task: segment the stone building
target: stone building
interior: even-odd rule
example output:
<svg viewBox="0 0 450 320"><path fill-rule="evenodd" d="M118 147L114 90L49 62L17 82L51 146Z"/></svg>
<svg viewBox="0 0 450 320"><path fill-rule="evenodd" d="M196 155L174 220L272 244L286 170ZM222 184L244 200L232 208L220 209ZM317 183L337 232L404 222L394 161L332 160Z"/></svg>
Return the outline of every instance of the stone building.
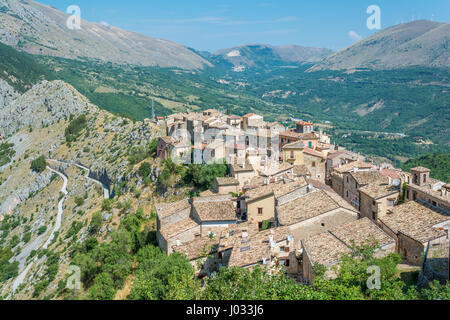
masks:
<svg viewBox="0 0 450 320"><path fill-rule="evenodd" d="M325 153L309 148L305 148L303 151L304 156L304 164L309 170L311 174L312 179L319 180L317 181L325 182L326 174L326 161L327 157Z"/></svg>
<svg viewBox="0 0 450 320"><path fill-rule="evenodd" d="M158 244L161 249L168 254L172 253L172 248L201 237L206 237L220 233L221 230L227 228L232 224L237 224L236 205L229 196L213 194L209 196L195 198L190 201L184 200L172 203L162 204L156 204L155 209L157 217L157 231L156 235Z"/></svg>
<svg viewBox="0 0 450 320"><path fill-rule="evenodd" d="M332 170L330 177L330 181L329 182L334 191L344 198L345 197L344 192L344 174L354 171L368 171L374 168L372 164L361 161L353 161L355 162L350 162L344 165L340 165Z"/></svg>
<svg viewBox="0 0 450 320"><path fill-rule="evenodd" d="M173 251L185 255L190 262L196 272L197 277L202 278L209 275L213 272L218 270L219 265L219 261L217 256L218 250L219 241L220 237L218 236L204 237L197 238L191 241L178 246L173 246Z"/></svg>
<svg viewBox="0 0 450 320"><path fill-rule="evenodd" d="M338 226L359 219L359 214L355 209L335 193L327 190L319 190L314 188L305 194L305 195L276 207L275 214L276 226L288 226L291 233L294 237L296 243L299 244L300 240L305 239L313 235L320 233Z"/></svg>
<svg viewBox="0 0 450 320"><path fill-rule="evenodd" d="M304 160L303 155L304 145L303 141L296 141L298 142L294 142L284 145L282 148L282 156L283 162L287 162L294 165L302 165L304 164Z"/></svg>
<svg viewBox="0 0 450 320"><path fill-rule="evenodd" d="M411 169L412 179L412 183L407 185L405 197L407 201L417 201L436 210L450 215L450 184L430 178L430 170L422 167L421 167Z"/></svg>
<svg viewBox="0 0 450 320"><path fill-rule="evenodd" d="M378 223L383 230L396 240L398 253L403 255L407 261L418 266L422 263L424 252L428 244L432 246L441 245L449 241L448 232L450 225L450 216L439 213L415 201L409 201L404 204L395 207L389 210L387 214L378 218Z"/></svg>
<svg viewBox="0 0 450 320"><path fill-rule="evenodd" d="M277 272L279 267L283 267L285 272L289 274L298 274L300 269L292 241L292 236L289 235L289 230L282 227L259 232L256 225L252 224L244 224L223 231L219 244L219 258L223 267L238 267L252 269L256 266L261 266L266 267L273 272Z"/></svg>
<svg viewBox="0 0 450 320"><path fill-rule="evenodd" d="M370 245L378 244L373 256L381 258L395 252L395 240L382 230L368 218L363 218L340 226L322 233L313 236L302 241L302 278L311 284L314 279L314 268L315 264L320 264L326 268L325 277L334 279L337 275L338 265L343 255L351 254L353 246Z"/></svg>
<svg viewBox="0 0 450 320"><path fill-rule="evenodd" d="M379 171L351 171L343 173L343 181L344 189L343 187L344 195L344 199L347 201L358 210L360 210L360 205L361 201L360 196L359 189L370 184L375 184L380 185L385 184L388 182L386 178L379 173Z"/></svg>
<svg viewBox="0 0 450 320"><path fill-rule="evenodd" d="M236 203L232 200L214 196L215 197L194 198L192 206L191 217L195 221L200 225L200 233L203 238L211 235L218 235L222 230L227 228L231 225L237 223Z"/></svg>
<svg viewBox="0 0 450 320"><path fill-rule="evenodd" d="M218 194L222 194L224 195L232 193L237 194L240 190L239 186L239 182L237 179L229 177L217 177L214 182L214 189Z"/></svg>
<svg viewBox="0 0 450 320"><path fill-rule="evenodd" d="M385 215L387 211L396 205L399 199L400 195L400 187L386 184L380 185L376 184L370 184L363 187L359 188L360 198L360 213L362 217L366 217L373 220L373 221L377 221L378 217L381 217Z"/></svg>

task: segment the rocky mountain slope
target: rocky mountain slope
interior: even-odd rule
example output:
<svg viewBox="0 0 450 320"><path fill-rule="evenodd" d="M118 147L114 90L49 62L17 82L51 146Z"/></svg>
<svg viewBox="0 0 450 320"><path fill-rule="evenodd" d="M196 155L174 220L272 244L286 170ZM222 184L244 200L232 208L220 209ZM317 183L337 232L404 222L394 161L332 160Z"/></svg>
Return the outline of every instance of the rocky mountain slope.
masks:
<svg viewBox="0 0 450 320"><path fill-rule="evenodd" d="M308 71L329 70L341 70L360 69L381 70L398 69L404 67L416 66L435 67L450 67L450 23L441 23L424 20L420 20L394 26L381 31L345 49L338 51L313 67Z"/></svg>
<svg viewBox="0 0 450 320"><path fill-rule="evenodd" d="M107 26L82 20L81 25L82 30L71 30L67 27L66 22L68 15L54 8L32 1L0 0L0 41L33 54L47 55L74 59L87 58L107 62L112 62L120 64L131 64L149 66L176 67L188 69L199 69L211 64L187 48L172 41L152 38L132 32L127 31L111 26Z"/></svg>
<svg viewBox="0 0 450 320"><path fill-rule="evenodd" d="M270 67L280 65L296 64L313 63L319 61L333 53L331 49L327 49L306 47L293 45L281 46L274 46L263 44L256 44L254 45L245 45L227 49L223 49L213 54L211 58L217 63L225 61L232 64L235 67L255 68L258 67Z"/></svg>
<svg viewBox="0 0 450 320"><path fill-rule="evenodd" d="M160 173L158 161L138 156L156 136L161 135L161 128L152 123L136 122L110 114L93 105L71 86L61 81L42 81L25 93L16 97L0 110L0 127L8 143L13 145L15 153L10 162L0 168L0 253L10 251L11 271L17 263L17 274L7 275L6 281L0 282L0 297L11 299L43 298L55 294L59 282L67 277L66 271L71 260L70 253L91 234L90 225L95 213L100 212L103 216L97 236L99 242L107 240L109 230L116 229L127 213L142 207L146 215L150 215L152 206L158 194L154 193L152 183L144 185L143 178L137 174L141 161L151 161L150 182L154 181ZM85 123L75 138L68 141L66 131L79 117L85 117ZM47 168L41 172L31 171L31 162L43 155L47 160ZM109 192L104 192L106 187L115 200L105 200ZM4 269L0 269L1 276L5 276ZM138 160L130 163L131 156Z"/></svg>
<svg viewBox="0 0 450 320"><path fill-rule="evenodd" d="M13 100L17 97L17 94L13 88L5 81L1 79L0 80L0 109L7 105Z"/></svg>

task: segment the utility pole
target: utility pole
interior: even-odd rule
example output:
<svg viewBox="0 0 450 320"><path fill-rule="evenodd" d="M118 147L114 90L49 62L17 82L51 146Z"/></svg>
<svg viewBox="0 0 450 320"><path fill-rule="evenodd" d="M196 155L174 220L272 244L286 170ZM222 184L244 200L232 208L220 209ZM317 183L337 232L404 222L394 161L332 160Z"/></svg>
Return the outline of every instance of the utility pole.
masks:
<svg viewBox="0 0 450 320"><path fill-rule="evenodd" d="M154 105L154 101L152 98L152 119L154 122L155 118L155 114Z"/></svg>

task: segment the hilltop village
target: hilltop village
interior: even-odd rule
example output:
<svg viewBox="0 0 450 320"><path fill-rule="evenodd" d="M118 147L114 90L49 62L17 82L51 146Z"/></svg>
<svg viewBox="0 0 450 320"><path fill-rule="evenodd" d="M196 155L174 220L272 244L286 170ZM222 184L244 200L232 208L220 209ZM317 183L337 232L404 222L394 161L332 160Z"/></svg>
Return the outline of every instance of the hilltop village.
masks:
<svg viewBox="0 0 450 320"><path fill-rule="evenodd" d="M252 268L257 265L264 265L275 272L281 266L286 274L302 283L311 283L314 278L314 266L318 264L326 266L330 279L335 275L334 266L338 265L341 255L350 253L357 245L376 245L376 255L381 257L394 252L403 255L405 264L422 267L422 275L428 279L449 279L450 184L432 179L428 168L418 167L407 173L388 164L376 165L368 161L365 157L330 143L330 137L321 131L316 131L313 122L299 121L291 130L276 122L266 123L262 116L253 113L242 116L228 115L212 109L199 113L174 114L166 118L158 118L159 125L165 125L166 135L158 140L157 157L163 159L172 158L183 162L204 164L217 161L226 161L229 168L229 177L215 178L215 187L202 193L197 197L176 202L156 204L157 224L157 242L165 253L179 252L186 255L195 267L199 277L208 276L223 267Z"/></svg>

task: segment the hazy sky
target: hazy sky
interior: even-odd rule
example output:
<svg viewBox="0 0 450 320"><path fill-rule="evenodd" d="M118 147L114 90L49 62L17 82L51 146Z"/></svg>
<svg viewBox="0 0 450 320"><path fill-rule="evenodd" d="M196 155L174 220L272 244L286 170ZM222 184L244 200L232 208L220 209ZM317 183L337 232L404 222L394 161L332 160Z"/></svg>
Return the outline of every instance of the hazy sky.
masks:
<svg viewBox="0 0 450 320"><path fill-rule="evenodd" d="M152 37L169 39L198 50L214 51L247 43L265 43L275 45L294 44L308 46L330 48L336 50L345 48L361 37L367 37L376 31L367 29L366 22L369 15L365 12L370 5L378 5L381 10L381 27L385 28L400 23L420 19L425 19L443 22L450 22L450 0L309 0L189 0L38 0L66 12L68 5L78 5L81 9L81 17L89 21L106 23L121 28L138 32Z"/></svg>

